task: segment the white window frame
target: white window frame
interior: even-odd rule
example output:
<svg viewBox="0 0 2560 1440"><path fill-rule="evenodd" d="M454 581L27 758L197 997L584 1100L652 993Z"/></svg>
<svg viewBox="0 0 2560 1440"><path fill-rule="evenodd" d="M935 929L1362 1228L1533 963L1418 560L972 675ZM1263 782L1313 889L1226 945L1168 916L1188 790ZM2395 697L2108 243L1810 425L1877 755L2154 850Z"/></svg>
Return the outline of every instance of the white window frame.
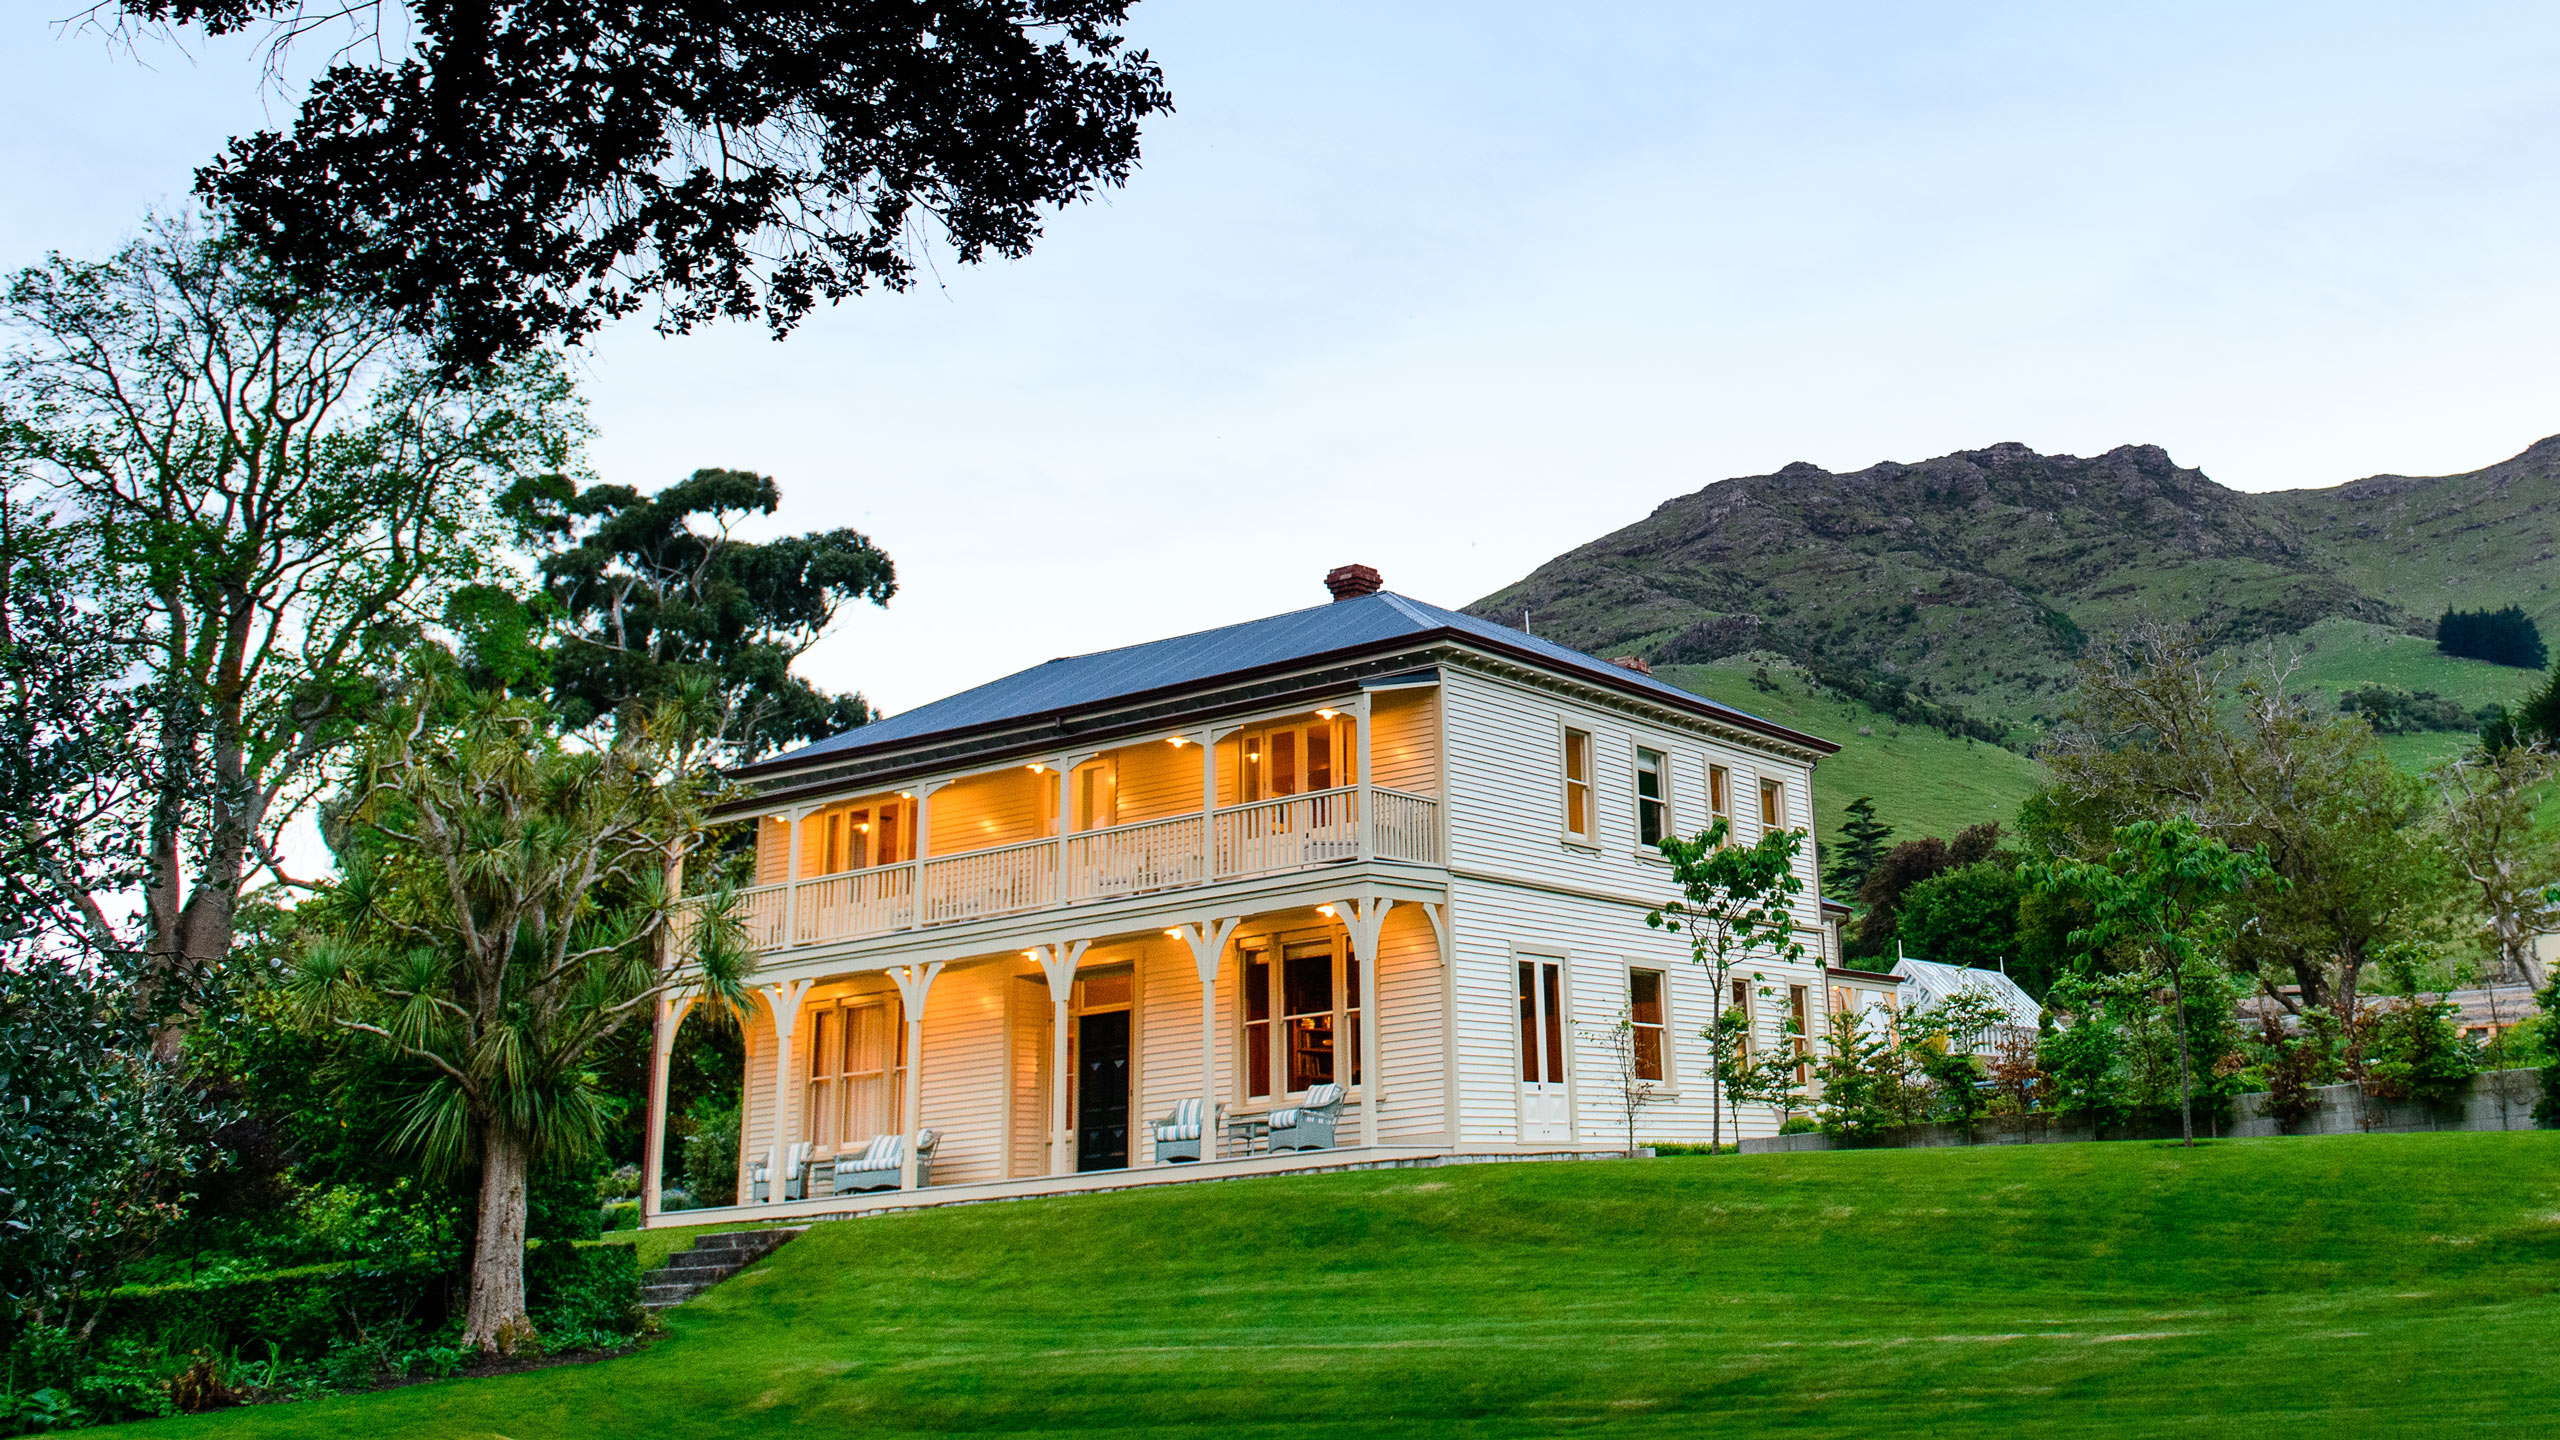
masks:
<svg viewBox="0 0 2560 1440"><path fill-rule="evenodd" d="M1630 1021L1633 1013L1633 974L1638 971L1647 971L1660 976L1661 986L1663 1078L1650 1083L1657 1098L1674 1099L1680 1096L1680 1062L1673 980L1676 967L1670 962L1639 959L1624 962L1623 992Z"/></svg>
<svg viewBox="0 0 2560 1440"><path fill-rule="evenodd" d="M1596 848L1599 829L1597 782L1597 745L1591 729L1558 720L1559 831L1564 844L1587 849ZM1578 783L1582 789L1584 830L1576 831L1571 826L1574 789ZM1575 737L1580 737L1582 745L1583 779L1578 782L1571 777Z"/></svg>
<svg viewBox="0 0 2560 1440"><path fill-rule="evenodd" d="M1637 742L1631 746L1630 773L1634 799L1634 829L1637 854L1642 857L1659 856L1659 841L1644 840L1644 818L1649 803L1659 811L1661 839L1677 836L1672 799L1672 764L1669 750ZM1656 795L1649 800L1643 793L1646 756L1653 757Z"/></svg>

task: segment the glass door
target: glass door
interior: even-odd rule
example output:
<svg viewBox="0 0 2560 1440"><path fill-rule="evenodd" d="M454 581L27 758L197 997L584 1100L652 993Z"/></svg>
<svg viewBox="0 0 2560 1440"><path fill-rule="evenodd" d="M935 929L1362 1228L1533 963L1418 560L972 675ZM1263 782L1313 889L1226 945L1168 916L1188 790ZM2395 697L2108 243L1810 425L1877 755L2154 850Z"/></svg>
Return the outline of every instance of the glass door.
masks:
<svg viewBox="0 0 2560 1440"><path fill-rule="evenodd" d="M1561 976L1562 961L1527 957L1517 963L1521 1079L1520 1102L1520 1138L1523 1143L1570 1142L1572 1126L1567 1082Z"/></svg>

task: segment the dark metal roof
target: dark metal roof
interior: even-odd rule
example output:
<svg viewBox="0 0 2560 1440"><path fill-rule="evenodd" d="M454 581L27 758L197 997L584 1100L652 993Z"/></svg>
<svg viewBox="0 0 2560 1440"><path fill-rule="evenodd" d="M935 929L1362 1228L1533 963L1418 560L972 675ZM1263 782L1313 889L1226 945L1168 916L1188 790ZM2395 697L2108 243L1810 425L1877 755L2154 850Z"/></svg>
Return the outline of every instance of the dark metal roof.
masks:
<svg viewBox="0 0 2560 1440"><path fill-rule="evenodd" d="M1055 660L744 767L740 773L763 773L890 748L941 735L1079 711L1127 698L1300 661L1425 639L1454 636L1693 712L1712 714L1762 733L1832 753L1837 745L1726 706L1645 675L1476 617L1384 592L1169 639Z"/></svg>

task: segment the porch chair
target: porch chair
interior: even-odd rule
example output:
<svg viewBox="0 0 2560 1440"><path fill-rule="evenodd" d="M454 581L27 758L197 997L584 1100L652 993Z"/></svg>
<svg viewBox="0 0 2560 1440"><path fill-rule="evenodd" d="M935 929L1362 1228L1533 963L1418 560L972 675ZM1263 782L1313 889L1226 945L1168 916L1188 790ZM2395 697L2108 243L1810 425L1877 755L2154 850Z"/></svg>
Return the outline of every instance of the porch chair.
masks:
<svg viewBox="0 0 2560 1440"><path fill-rule="evenodd" d="M905 1138L900 1132L875 1136L861 1153L837 1158L832 1172L834 1194L897 1189L901 1185ZM931 1160L938 1143L938 1132L927 1128L919 1132L916 1154L918 1188L930 1185Z"/></svg>
<svg viewBox="0 0 2560 1440"><path fill-rule="evenodd" d="M1203 1157L1202 1145L1204 1133L1202 1103L1195 1097L1180 1100L1170 1115L1153 1126L1156 1162L1160 1164L1177 1163L1198 1163Z"/></svg>
<svg viewBox="0 0 2560 1440"><path fill-rule="evenodd" d="M1344 1087L1334 1082L1312 1086L1299 1107L1272 1111L1267 1117L1270 1152L1327 1150L1335 1148L1336 1127L1346 1096Z"/></svg>
<svg viewBox="0 0 2560 1440"><path fill-rule="evenodd" d="M782 1172L783 1200L806 1199L813 1144L802 1142L789 1145L783 1152ZM776 1152L770 1147L752 1165L750 1174L752 1203L765 1203L771 1198Z"/></svg>

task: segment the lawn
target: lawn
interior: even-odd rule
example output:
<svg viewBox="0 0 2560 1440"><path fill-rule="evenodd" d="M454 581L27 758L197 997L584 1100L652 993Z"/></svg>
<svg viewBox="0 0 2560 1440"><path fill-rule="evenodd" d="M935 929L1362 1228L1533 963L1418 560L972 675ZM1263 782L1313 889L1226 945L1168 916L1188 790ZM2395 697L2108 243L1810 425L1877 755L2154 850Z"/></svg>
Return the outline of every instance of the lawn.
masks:
<svg viewBox="0 0 2560 1440"><path fill-rule="evenodd" d="M2560 1133L2496 1133L2234 1142L2189 1151L2143 1143L1463 1167L1258 1180L900 1215L825 1225L671 1317L668 1339L622 1360L153 1424L152 1436L699 1436L1004 1433L1541 1435L1590 1426L1617 1433L1843 1436L2549 1434L2560 1390Z"/></svg>

